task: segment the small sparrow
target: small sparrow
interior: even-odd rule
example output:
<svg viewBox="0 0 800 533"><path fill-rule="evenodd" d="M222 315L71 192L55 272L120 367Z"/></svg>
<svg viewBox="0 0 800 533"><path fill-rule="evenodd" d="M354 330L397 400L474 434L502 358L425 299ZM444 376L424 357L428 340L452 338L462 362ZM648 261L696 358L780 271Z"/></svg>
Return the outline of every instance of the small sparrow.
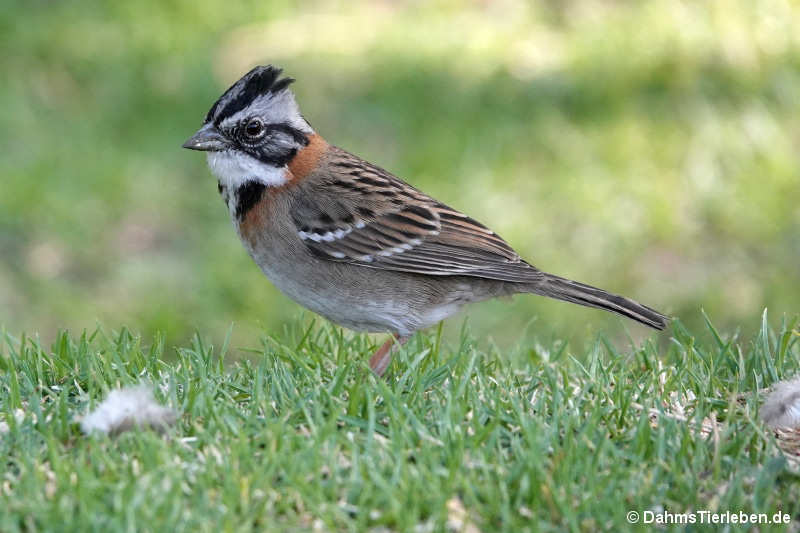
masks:
<svg viewBox="0 0 800 533"><path fill-rule="evenodd" d="M316 133L302 115L289 86L294 79L280 76L282 70L269 65L252 69L228 89L211 107L202 126L182 147L207 152L207 160L242 243L267 277L289 298L336 323L356 331L383 332L394 334L370 359L370 368L380 376L388 367L393 349L415 332L435 324L457 312L465 304L518 293L531 293L614 312L661 331L669 318L647 306L591 286L540 271L525 261L499 236L484 225L429 196L381 168L331 144Z"/></svg>

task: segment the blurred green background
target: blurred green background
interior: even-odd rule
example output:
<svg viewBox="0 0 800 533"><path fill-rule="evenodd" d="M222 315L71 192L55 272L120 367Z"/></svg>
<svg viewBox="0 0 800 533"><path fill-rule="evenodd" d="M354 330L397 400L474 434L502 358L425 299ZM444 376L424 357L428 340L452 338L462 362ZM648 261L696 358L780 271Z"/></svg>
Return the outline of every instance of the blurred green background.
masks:
<svg viewBox="0 0 800 533"><path fill-rule="evenodd" d="M10 331L53 336L57 328L130 327L148 335L160 329L174 345L198 330L218 343L233 322L236 345L252 345L260 331L277 331L301 311L267 282L237 240L203 156L180 148L221 92L254 64L276 63L299 81L293 86L306 118L330 141L384 167L492 227L538 267L627 295L698 325L702 306L719 327L755 327L764 306L773 317L800 312L800 5L781 1L637 2L591 1L221 2L146 0L131 2L6 0L0 16L0 100L0 323ZM467 311L473 331L502 343L517 341L525 330L550 338L588 339L601 330L612 336L649 334L646 330L604 313L532 297L516 297L513 302L483 303Z"/></svg>

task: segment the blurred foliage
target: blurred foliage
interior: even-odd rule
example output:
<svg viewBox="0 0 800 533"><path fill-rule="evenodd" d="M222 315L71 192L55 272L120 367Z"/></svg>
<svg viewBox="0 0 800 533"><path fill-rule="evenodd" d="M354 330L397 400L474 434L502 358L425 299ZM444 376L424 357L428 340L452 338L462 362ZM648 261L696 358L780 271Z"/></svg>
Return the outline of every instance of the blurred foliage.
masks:
<svg viewBox="0 0 800 533"><path fill-rule="evenodd" d="M129 324L147 336L159 329L175 344L198 329L219 340L233 321L236 341L250 343L260 327L272 330L299 310L266 281L238 243L202 156L180 149L220 92L255 63L275 63L298 80L294 87L305 116L327 139L388 169L444 201L489 224L539 268L622 293L677 316L690 325L699 325L701 306L722 326L733 326L769 307L773 316L800 311L800 112L800 5L783 1L637 2L587 1L543 2L216 2L151 0L116 2L8 1L0 14L0 64L5 80L0 86L0 324L50 337L58 327L91 328L95 321ZM586 340L602 328L614 336L624 334L628 324L608 314L533 297L475 305L468 311L475 329L498 340L516 340L536 316L531 331Z"/></svg>

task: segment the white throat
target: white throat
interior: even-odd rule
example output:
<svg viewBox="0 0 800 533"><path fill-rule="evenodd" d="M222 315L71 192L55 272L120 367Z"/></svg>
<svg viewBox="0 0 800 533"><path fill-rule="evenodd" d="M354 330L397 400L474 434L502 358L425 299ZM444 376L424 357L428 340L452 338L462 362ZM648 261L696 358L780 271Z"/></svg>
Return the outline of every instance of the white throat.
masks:
<svg viewBox="0 0 800 533"><path fill-rule="evenodd" d="M210 170L218 179L220 184L233 192L246 182L251 181L257 181L269 187L281 186L287 182L286 167L276 167L262 162L242 152L233 150L228 150L219 152L207 152L207 160Z"/></svg>

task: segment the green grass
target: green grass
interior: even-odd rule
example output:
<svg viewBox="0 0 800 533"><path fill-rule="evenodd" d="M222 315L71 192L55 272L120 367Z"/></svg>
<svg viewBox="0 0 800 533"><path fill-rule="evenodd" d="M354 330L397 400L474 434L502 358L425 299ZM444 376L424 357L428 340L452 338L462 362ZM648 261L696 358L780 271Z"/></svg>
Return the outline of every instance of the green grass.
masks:
<svg viewBox="0 0 800 533"><path fill-rule="evenodd" d="M0 359L0 417L5 423L0 445L0 531L262 531L267 530L436 531L475 527L483 531L627 531L627 510L786 512L800 522L800 487L797 471L782 455L773 436L757 419L762 389L800 371L800 340L795 321L768 326L766 314L752 340L721 333L710 326L693 334L677 321L661 347L652 340L623 350L600 337L583 352L573 353L564 342L524 342L514 350L480 349L466 329L453 344L436 334L416 336L395 358L386 381L373 377L364 362L379 340L348 334L330 326L295 326L242 356L229 347L215 348L198 339L173 351L158 339L149 344L125 329L115 333L60 334L50 350L31 339L6 336ZM179 423L164 436L151 432L130 432L115 438L81 436L75 419L113 389L142 380L155 384L157 398L181 410Z"/></svg>

